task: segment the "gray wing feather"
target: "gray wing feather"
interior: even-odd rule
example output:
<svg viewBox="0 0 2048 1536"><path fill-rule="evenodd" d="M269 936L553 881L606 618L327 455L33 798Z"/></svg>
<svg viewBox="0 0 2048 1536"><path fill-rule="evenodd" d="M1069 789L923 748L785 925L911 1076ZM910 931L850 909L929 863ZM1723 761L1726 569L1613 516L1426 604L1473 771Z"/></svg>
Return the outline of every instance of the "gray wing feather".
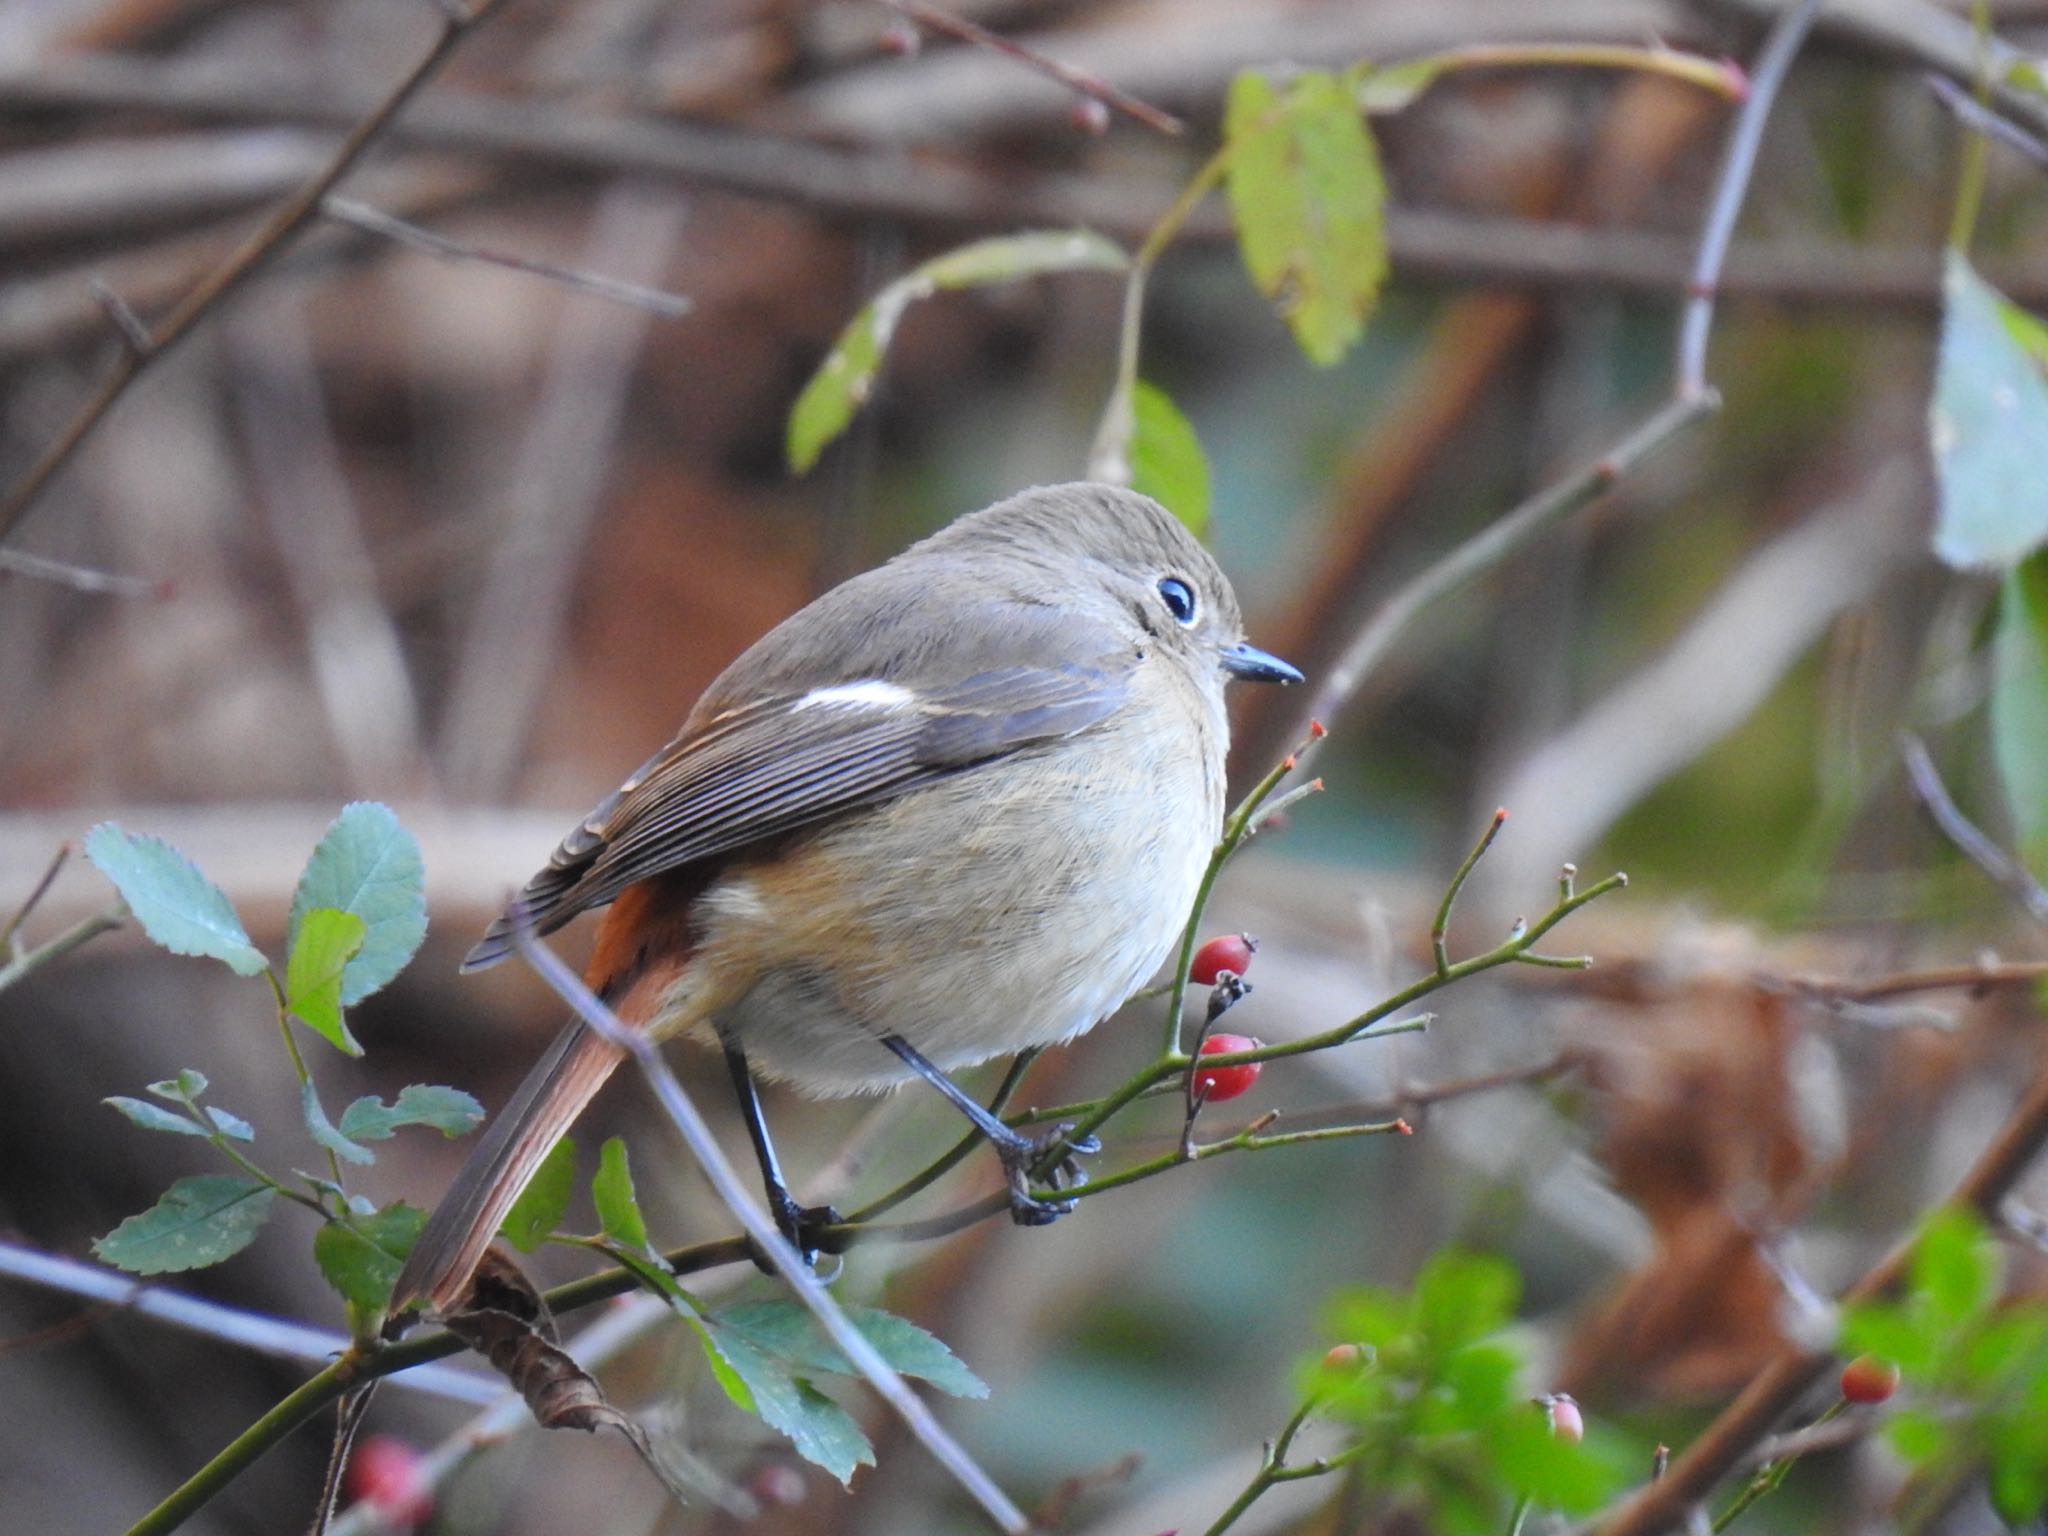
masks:
<svg viewBox="0 0 2048 1536"><path fill-rule="evenodd" d="M1035 744L1068 736L1102 721L1123 702L1137 658L1124 655L1092 666L1006 667L983 672L936 690L919 690L915 707L838 703L798 708L801 695L766 699L718 714L667 747L596 808L566 840L464 960L463 970L482 969L511 951L518 921L548 934L584 910L608 903L633 883L802 829Z"/></svg>

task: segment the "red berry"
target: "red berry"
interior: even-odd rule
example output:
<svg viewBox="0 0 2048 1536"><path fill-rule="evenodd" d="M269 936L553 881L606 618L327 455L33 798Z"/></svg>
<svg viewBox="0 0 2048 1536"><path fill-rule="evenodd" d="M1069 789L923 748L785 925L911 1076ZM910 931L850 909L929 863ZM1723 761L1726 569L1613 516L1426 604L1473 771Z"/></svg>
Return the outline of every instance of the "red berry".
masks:
<svg viewBox="0 0 2048 1536"><path fill-rule="evenodd" d="M1206 1102L1219 1102L1239 1096L1253 1085L1262 1071L1262 1063L1253 1062L1239 1065L1196 1069L1193 1079L1198 1088L1206 1087ZM1205 1039L1198 1050L1200 1055L1235 1053L1256 1049L1263 1043L1254 1038L1220 1032Z"/></svg>
<svg viewBox="0 0 2048 1536"><path fill-rule="evenodd" d="M1245 973L1258 946L1258 940L1249 934L1217 936L1205 941L1197 950L1190 964L1190 980L1197 985L1213 986L1222 972L1229 971L1241 976Z"/></svg>
<svg viewBox="0 0 2048 1536"><path fill-rule="evenodd" d="M1352 1370L1363 1364L1366 1358L1364 1349L1359 1344L1346 1342L1335 1345L1328 1350L1323 1359L1324 1368L1331 1370Z"/></svg>
<svg viewBox="0 0 2048 1536"><path fill-rule="evenodd" d="M421 1454L408 1442L394 1435L382 1434L367 1436L355 1448L348 1463L344 1488L351 1501L370 1504L385 1521L407 1531L425 1523L433 1511L433 1492L422 1467Z"/></svg>
<svg viewBox="0 0 2048 1536"><path fill-rule="evenodd" d="M907 20L893 21L878 37L878 45L883 51L905 57L914 56L921 50L922 36L918 28Z"/></svg>
<svg viewBox="0 0 2048 1536"><path fill-rule="evenodd" d="M1569 1444L1577 1444L1583 1441L1585 1430L1582 1414L1574 1398L1567 1394L1557 1392L1544 1401L1552 1437Z"/></svg>
<svg viewBox="0 0 2048 1536"><path fill-rule="evenodd" d="M1853 1359L1841 1370L1840 1393L1850 1403L1873 1404L1885 1402L1896 1392L1901 1380L1900 1368L1890 1361L1874 1355L1864 1354Z"/></svg>

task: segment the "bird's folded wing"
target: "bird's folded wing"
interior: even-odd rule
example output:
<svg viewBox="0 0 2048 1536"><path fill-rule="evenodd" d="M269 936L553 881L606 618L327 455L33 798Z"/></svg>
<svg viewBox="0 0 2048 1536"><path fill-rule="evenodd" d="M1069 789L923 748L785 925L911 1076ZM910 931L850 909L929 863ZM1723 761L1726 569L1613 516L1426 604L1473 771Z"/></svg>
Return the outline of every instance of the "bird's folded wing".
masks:
<svg viewBox="0 0 2048 1536"><path fill-rule="evenodd" d="M1096 725L1123 703L1137 659L1124 654L1090 665L1003 667L937 687L911 688L878 682L846 684L755 701L717 714L673 741L596 808L464 960L465 971L490 965L510 951L518 921L549 933L583 910L608 903L630 884L883 801L936 779Z"/></svg>

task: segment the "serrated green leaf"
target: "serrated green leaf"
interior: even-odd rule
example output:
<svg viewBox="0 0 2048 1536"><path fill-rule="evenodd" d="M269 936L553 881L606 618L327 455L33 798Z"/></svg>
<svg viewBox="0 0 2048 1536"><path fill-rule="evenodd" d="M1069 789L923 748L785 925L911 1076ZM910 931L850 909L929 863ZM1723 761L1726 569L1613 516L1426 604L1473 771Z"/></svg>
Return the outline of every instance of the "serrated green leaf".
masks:
<svg viewBox="0 0 2048 1536"><path fill-rule="evenodd" d="M205 1128L184 1115L177 1114L143 1100L120 1096L109 1096L101 1101L118 1110L132 1123L146 1130L176 1134L204 1137L208 1134Z"/></svg>
<svg viewBox="0 0 2048 1536"><path fill-rule="evenodd" d="M389 1106L373 1095L362 1097L350 1104L341 1117L338 1128L343 1135L366 1140L387 1139L399 1128L412 1125L430 1126L451 1138L466 1134L486 1118L482 1107L472 1095L452 1087L414 1084L404 1087Z"/></svg>
<svg viewBox="0 0 2048 1536"><path fill-rule="evenodd" d="M344 1135L332 1124L319 1100L315 1084L309 1079L301 1084L302 1117L309 1134L316 1143L345 1160L358 1165L368 1165L375 1163L375 1153Z"/></svg>
<svg viewBox="0 0 2048 1536"><path fill-rule="evenodd" d="M980 240L929 260L881 290L851 321L794 403L787 426L786 451L790 467L799 474L808 470L868 397L897 325L910 304L937 291L987 285L1055 271L1122 270L1129 264L1127 254L1113 242L1087 231L1035 231Z"/></svg>
<svg viewBox="0 0 2048 1536"><path fill-rule="evenodd" d="M356 802L345 807L321 838L302 873L291 907L289 931L295 945L305 915L321 907L354 913L366 925L363 943L342 972L340 1005L352 1006L385 985L405 967L423 940L427 926L424 892L424 866L417 843L389 807L375 802Z"/></svg>
<svg viewBox="0 0 2048 1536"><path fill-rule="evenodd" d="M759 1345L743 1331L724 1325L715 1316L704 1318L712 1345L730 1369L745 1383L756 1413L765 1422L788 1437L795 1451L845 1484L859 1465L873 1465L873 1449L858 1425L845 1410L795 1371L793 1362Z"/></svg>
<svg viewBox="0 0 2048 1536"><path fill-rule="evenodd" d="M1304 71L1279 91L1262 73L1243 71L1231 83L1226 109L1227 187L1242 258L1255 288L1275 302L1305 354L1320 367L1338 362L1360 338L1387 273L1384 225L1385 186L1377 148L1344 81L1327 71Z"/></svg>
<svg viewBox="0 0 2048 1536"><path fill-rule="evenodd" d="M178 1272L210 1266L233 1256L253 1241L268 1214L275 1192L270 1186L240 1176L198 1175L177 1180L150 1210L128 1218L92 1246L95 1254L106 1262L133 1273L145 1275Z"/></svg>
<svg viewBox="0 0 2048 1536"><path fill-rule="evenodd" d="M2048 551L2038 551L2010 570L2003 583L1992 650L1993 668L1990 715L1994 756L2010 813L2025 860L2038 872L2048 868Z"/></svg>
<svg viewBox="0 0 2048 1536"><path fill-rule="evenodd" d="M1953 566L2008 569L2048 539L2048 412L2048 332L1979 277L1961 254L1951 251L1945 268L1943 325L1929 427L1939 497L1934 542L1936 554Z"/></svg>
<svg viewBox="0 0 2048 1536"><path fill-rule="evenodd" d="M854 1325L890 1366L903 1375L918 1378L951 1395L975 1398L987 1397L988 1388L941 1340L913 1322L879 1308L847 1306L843 1309ZM719 1326L744 1334L762 1350L790 1361L796 1369L855 1375L855 1369L835 1343L826 1336L809 1310L793 1300L776 1299L727 1305L712 1316Z"/></svg>
<svg viewBox="0 0 2048 1536"><path fill-rule="evenodd" d="M91 828L85 843L87 857L114 885L150 940L172 953L218 959L243 976L264 971L267 961L251 942L228 898L186 857L159 838L130 834L111 821Z"/></svg>
<svg viewBox="0 0 2048 1536"><path fill-rule="evenodd" d="M319 907L308 910L294 926L287 967L286 990L288 1011L348 1055L360 1057L364 1052L347 1027L342 1010L344 970L364 944L368 927L357 914L334 908Z"/></svg>
<svg viewBox="0 0 2048 1536"><path fill-rule="evenodd" d="M388 1300L403 1263L417 1239L426 1219L426 1212L400 1202L347 1223L335 1222L323 1225L314 1237L315 1259L324 1277L340 1296L353 1307L368 1312L380 1311Z"/></svg>
<svg viewBox="0 0 2048 1536"><path fill-rule="evenodd" d="M576 1175L576 1150L574 1141L565 1135L551 1150L500 1225L500 1233L522 1252L533 1252L560 1227L574 1190Z"/></svg>
<svg viewBox="0 0 2048 1536"><path fill-rule="evenodd" d="M624 1140L613 1136L602 1145L599 1170L592 1182L593 1199L604 1235L625 1247L636 1249L650 1248L648 1230L637 1200Z"/></svg>
<svg viewBox="0 0 2048 1536"><path fill-rule="evenodd" d="M1130 449L1131 488L1162 503L1199 538L1207 532L1211 509L1211 487L1208 461L1192 425L1162 389L1140 379L1133 384L1133 437Z"/></svg>
<svg viewBox="0 0 2048 1536"><path fill-rule="evenodd" d="M220 1132L231 1139L247 1142L254 1140L254 1128L246 1121L226 1110L213 1106L207 1106L205 1112Z"/></svg>

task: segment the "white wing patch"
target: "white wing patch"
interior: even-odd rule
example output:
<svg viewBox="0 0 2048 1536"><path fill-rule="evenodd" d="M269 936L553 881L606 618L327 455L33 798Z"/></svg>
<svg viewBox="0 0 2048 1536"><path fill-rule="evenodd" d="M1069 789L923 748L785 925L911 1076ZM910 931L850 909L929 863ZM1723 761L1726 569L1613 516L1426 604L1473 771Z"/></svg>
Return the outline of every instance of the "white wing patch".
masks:
<svg viewBox="0 0 2048 1536"><path fill-rule="evenodd" d="M900 686L878 679L869 679L816 689L799 698L792 707L797 710L821 707L848 706L863 706L873 708L898 709L914 704L916 697L914 693Z"/></svg>

